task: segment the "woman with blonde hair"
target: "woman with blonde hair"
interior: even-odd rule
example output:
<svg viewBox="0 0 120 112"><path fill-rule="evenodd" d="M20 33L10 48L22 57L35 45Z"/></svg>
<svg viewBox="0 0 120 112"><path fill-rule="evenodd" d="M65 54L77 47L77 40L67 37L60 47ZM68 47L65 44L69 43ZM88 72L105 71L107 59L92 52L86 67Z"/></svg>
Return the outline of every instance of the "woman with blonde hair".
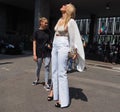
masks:
<svg viewBox="0 0 120 112"><path fill-rule="evenodd" d="M52 54L52 73L53 91L53 99L57 101L56 102L55 107L62 107L60 108L68 107L69 105L69 90L68 83L67 72L67 68L68 52L73 49L77 49L77 50L79 57L80 61L77 66L78 71L82 71L84 68L84 52L83 48L80 34L76 23L74 19L75 18L75 14L76 10L73 4L66 4L61 7L60 10L62 14L62 16L58 21L55 27L55 31L53 43Z"/></svg>
<svg viewBox="0 0 120 112"><path fill-rule="evenodd" d="M47 91L50 90L49 84L48 83L50 71L51 54L52 46L51 47L52 42L52 37L51 32L48 28L48 22L47 18L43 17L42 16L39 20L39 23L40 25L38 30L34 32L33 39L33 59L36 63L37 64L36 71L36 79L37 80L33 81L32 85L36 85L40 83L39 80L40 82L40 75L41 67L44 59L45 76L45 83L44 87Z"/></svg>

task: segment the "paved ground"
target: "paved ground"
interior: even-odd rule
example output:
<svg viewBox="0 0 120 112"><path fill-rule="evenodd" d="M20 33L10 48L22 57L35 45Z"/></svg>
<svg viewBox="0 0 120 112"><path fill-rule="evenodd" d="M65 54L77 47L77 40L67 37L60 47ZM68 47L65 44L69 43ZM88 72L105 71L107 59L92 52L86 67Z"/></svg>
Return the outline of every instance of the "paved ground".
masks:
<svg viewBox="0 0 120 112"><path fill-rule="evenodd" d="M87 71L81 73L77 72L69 73L68 76L69 80L70 100L70 107L63 109L59 109L54 107L55 102L54 101L48 102L47 99L48 92L44 89L42 83L37 86L32 86L32 82L35 78L35 68L36 64L35 63L32 59L32 57L31 53L27 53L23 55L12 56L8 55L0 55L0 112L75 112L119 112L120 110L119 106L120 102L120 65L118 65L107 63L89 60L86 60ZM44 70L42 67L41 76L41 81L44 81Z"/></svg>

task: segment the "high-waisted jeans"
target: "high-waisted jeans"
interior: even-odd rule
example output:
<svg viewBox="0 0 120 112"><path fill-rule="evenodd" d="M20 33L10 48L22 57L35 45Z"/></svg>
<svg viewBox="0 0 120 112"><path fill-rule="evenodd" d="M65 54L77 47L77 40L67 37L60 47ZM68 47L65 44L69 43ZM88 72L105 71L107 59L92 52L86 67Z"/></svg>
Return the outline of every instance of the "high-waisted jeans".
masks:
<svg viewBox="0 0 120 112"><path fill-rule="evenodd" d="M50 67L51 57L47 57L45 58L44 59L45 74L45 84L48 84L49 77L50 71ZM41 67L42 66L43 58L38 58L37 64L36 75L39 80Z"/></svg>
<svg viewBox="0 0 120 112"><path fill-rule="evenodd" d="M53 86L54 100L59 100L61 104L61 107L65 107L69 105L69 90L68 85L67 70L67 65L68 55L69 45L68 38L63 36L61 37L55 37L53 42L52 55L52 78Z"/></svg>

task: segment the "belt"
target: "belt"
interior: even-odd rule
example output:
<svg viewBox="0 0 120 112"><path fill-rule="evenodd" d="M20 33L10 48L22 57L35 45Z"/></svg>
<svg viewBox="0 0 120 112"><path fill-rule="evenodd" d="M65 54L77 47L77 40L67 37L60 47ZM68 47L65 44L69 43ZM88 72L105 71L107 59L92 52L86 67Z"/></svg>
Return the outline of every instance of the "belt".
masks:
<svg viewBox="0 0 120 112"><path fill-rule="evenodd" d="M64 35L56 34L56 36L62 36Z"/></svg>
<svg viewBox="0 0 120 112"><path fill-rule="evenodd" d="M63 34L56 34L56 36L62 36L69 37L67 35Z"/></svg>

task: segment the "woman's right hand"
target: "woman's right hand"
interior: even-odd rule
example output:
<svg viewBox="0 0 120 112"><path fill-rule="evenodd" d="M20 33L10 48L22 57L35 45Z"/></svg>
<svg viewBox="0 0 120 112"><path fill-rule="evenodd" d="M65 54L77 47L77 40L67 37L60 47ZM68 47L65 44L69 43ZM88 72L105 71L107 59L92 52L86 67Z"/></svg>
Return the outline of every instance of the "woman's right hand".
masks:
<svg viewBox="0 0 120 112"><path fill-rule="evenodd" d="M38 59L36 55L34 55L33 58L33 60L37 62L37 58Z"/></svg>

